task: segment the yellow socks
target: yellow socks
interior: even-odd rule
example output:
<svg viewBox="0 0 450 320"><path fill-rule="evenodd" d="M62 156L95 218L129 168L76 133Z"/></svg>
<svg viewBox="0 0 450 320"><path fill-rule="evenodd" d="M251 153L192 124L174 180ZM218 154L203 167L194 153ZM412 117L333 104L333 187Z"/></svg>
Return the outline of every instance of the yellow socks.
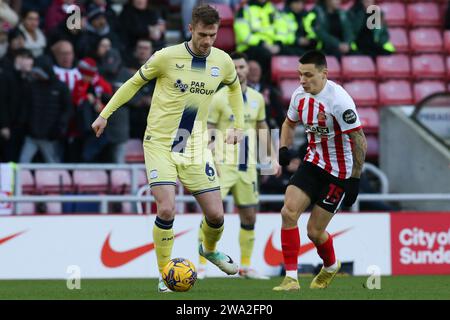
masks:
<svg viewBox="0 0 450 320"><path fill-rule="evenodd" d="M241 256L241 267L249 267L251 263L251 258L254 246L255 236L254 225L245 225L241 224L241 226L239 234L239 240Z"/></svg>
<svg viewBox="0 0 450 320"><path fill-rule="evenodd" d="M161 273L163 269L170 260L171 258L171 254L174 242L173 222L174 220L167 221L161 219L157 216L153 229L153 240L155 244L155 251L156 253L159 272Z"/></svg>
<svg viewBox="0 0 450 320"><path fill-rule="evenodd" d="M203 232L200 223L200 226L198 234L198 244L201 244L203 241ZM207 259L202 256L199 255L199 264L202 265L206 265L207 263Z"/></svg>
<svg viewBox="0 0 450 320"><path fill-rule="evenodd" d="M207 221L206 217L203 217L203 219L201 225L201 231L203 235L203 249L206 253L215 251L217 242L220 240L224 227L223 220L222 223L216 225L211 223Z"/></svg>

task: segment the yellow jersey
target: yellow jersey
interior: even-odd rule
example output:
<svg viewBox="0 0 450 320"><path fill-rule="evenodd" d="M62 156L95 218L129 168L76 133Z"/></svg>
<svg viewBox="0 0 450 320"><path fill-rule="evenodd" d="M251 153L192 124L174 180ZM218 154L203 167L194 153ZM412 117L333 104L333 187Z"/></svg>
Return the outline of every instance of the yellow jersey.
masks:
<svg viewBox="0 0 450 320"><path fill-rule="evenodd" d="M236 119L235 128L243 128L243 117L241 112L243 103L240 86L232 59L227 53L219 49L212 47L208 56L198 56L193 53L186 41L184 43L159 50L117 91L100 115L106 119L119 107L125 103L145 84L153 78L157 79L150 110L147 120L147 126L144 139L159 149L182 153L188 157L192 156L206 148L208 139L207 128L208 109L215 92L220 84L228 85L230 94L229 99L233 102Z"/></svg>
<svg viewBox="0 0 450 320"><path fill-rule="evenodd" d="M247 87L246 92L242 94L244 103L243 109L244 121L244 137L239 145L224 144L224 140L227 130L233 128L235 124L235 116L232 109L232 105L228 99L229 87L224 87L215 94L210 107L208 123L215 125L216 129L216 137L214 145L214 153L216 165L229 165L234 166L240 171L247 171L247 167L255 167L257 163L256 151L257 133L257 122L261 121L265 121L266 117L264 97L254 89Z"/></svg>

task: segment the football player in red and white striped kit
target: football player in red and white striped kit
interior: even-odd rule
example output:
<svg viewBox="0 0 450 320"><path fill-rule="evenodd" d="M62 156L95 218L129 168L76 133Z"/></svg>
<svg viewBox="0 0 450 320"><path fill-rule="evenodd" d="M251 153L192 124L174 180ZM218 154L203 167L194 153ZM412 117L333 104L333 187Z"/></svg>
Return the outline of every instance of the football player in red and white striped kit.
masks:
<svg viewBox="0 0 450 320"><path fill-rule="evenodd" d="M312 210L307 226L308 238L314 243L323 262L323 266L320 272L311 283L310 288L327 288L340 268L340 262L335 258L332 236L325 230L342 203L346 206L350 206L356 201L359 187L359 180L365 157L367 145L353 99L341 86L327 79L327 65L325 56L320 51L309 51L300 58L298 69L300 80L300 86L292 95L286 119L282 126L280 142L279 161L281 165L288 165L292 154L289 149L293 141L295 127L300 123L304 125L308 140L307 153L300 167L290 180L285 195L284 205L281 212L282 217L281 242L286 271L286 277L280 285L272 288L276 291L300 290L297 272L300 238L297 223L301 213L312 204Z"/></svg>

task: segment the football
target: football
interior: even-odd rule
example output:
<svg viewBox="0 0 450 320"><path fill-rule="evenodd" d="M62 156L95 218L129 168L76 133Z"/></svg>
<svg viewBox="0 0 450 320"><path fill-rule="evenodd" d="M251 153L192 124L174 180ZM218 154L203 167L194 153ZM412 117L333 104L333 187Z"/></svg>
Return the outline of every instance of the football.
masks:
<svg viewBox="0 0 450 320"><path fill-rule="evenodd" d="M170 260L168 264L164 268L162 274L163 281L170 290L178 292L183 292L187 291L191 289L195 283L197 279L197 274L195 266L192 262L187 259L183 258L175 258Z"/></svg>

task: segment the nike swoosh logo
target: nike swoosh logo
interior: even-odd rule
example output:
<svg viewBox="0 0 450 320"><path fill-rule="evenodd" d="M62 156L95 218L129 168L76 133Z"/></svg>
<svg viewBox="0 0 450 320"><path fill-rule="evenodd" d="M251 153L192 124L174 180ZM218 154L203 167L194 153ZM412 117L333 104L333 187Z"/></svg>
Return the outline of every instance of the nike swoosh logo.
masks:
<svg viewBox="0 0 450 320"><path fill-rule="evenodd" d="M278 266L284 262L282 251L277 249L273 246L272 240L274 232L272 232L266 244L264 252L264 257L267 264L271 266ZM299 252L299 256L302 255L315 248L315 244L311 242L300 246ZM330 235L334 238L346 232L352 228L349 228Z"/></svg>
<svg viewBox="0 0 450 320"><path fill-rule="evenodd" d="M1 245L10 240L26 232L27 231L22 231L17 233L16 233L1 239L0 240L0 245Z"/></svg>
<svg viewBox="0 0 450 320"><path fill-rule="evenodd" d="M103 264L107 267L112 268L116 268L126 264L134 260L142 255L147 253L151 251L155 248L155 244L153 242L145 245L128 250L124 251L116 251L111 247L110 242L111 233L109 233L103 245L101 252L101 260ZM191 230L191 229L180 232L181 233L175 234L175 238L183 235Z"/></svg>

